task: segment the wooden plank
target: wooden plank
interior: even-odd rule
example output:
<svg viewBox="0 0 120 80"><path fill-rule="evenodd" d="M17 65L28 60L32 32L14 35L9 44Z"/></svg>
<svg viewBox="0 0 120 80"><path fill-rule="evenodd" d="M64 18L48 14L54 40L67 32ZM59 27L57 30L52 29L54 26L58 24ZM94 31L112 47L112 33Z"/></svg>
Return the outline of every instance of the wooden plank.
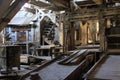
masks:
<svg viewBox="0 0 120 80"><path fill-rule="evenodd" d="M82 46L74 46L78 49L96 49L100 47L100 45L86 45Z"/></svg>
<svg viewBox="0 0 120 80"><path fill-rule="evenodd" d="M40 46L40 48L35 48L38 50L50 49L53 47L56 47L53 45L42 45L44 46Z"/></svg>
<svg viewBox="0 0 120 80"><path fill-rule="evenodd" d="M68 66L66 65L61 65L57 63L59 61L56 61L50 64L42 69L37 71L37 72L39 75L41 79L46 80L60 80L58 79L65 80L75 80L73 79L77 80L79 76L79 74L77 73L82 72L83 69L85 69L89 62L89 58L87 58L80 63L81 64ZM30 80L30 75L26 78L24 79L26 80Z"/></svg>
<svg viewBox="0 0 120 80"><path fill-rule="evenodd" d="M89 79L90 76L94 70L98 67L99 67L100 64L106 59L106 55L103 55L99 60L99 61L95 63L93 67L87 72L85 76L86 80Z"/></svg>
<svg viewBox="0 0 120 80"><path fill-rule="evenodd" d="M0 18L2 18L4 14L5 12L6 14L6 10L10 7L10 3L14 0L1 0L3 1L0 0L1 1L0 6Z"/></svg>
<svg viewBox="0 0 120 80"><path fill-rule="evenodd" d="M69 16L65 16L69 18L71 22L78 20L82 20L95 19L99 19L99 15L101 15L101 13L104 17L105 18L109 17L113 17L117 15L120 15L120 7L112 7L108 8L102 7L104 8L96 8L86 9L82 9L79 11L71 12ZM80 11L81 11L81 12L80 13ZM74 16L73 17L73 15L74 15Z"/></svg>
<svg viewBox="0 0 120 80"><path fill-rule="evenodd" d="M93 1L97 4L103 4L103 0L91 0Z"/></svg>
<svg viewBox="0 0 120 80"><path fill-rule="evenodd" d="M68 8L68 1L62 0L46 0L49 2L53 4L58 7Z"/></svg>
<svg viewBox="0 0 120 80"><path fill-rule="evenodd" d="M12 19L14 16L21 8L28 0L17 0L8 8L3 16L3 18L5 18ZM0 32L8 23L9 22L0 21Z"/></svg>
<svg viewBox="0 0 120 80"><path fill-rule="evenodd" d="M119 74L120 72L120 68L119 70L120 66L120 56L118 55L109 55L105 58L104 59L106 60L102 60L102 62L98 64L96 68L92 71L91 70L91 74L90 72L89 75L87 79L90 80L96 79L100 79L107 80L105 79L110 80L119 80L120 78Z"/></svg>
<svg viewBox="0 0 120 80"><path fill-rule="evenodd" d="M39 1L31 0L30 3L37 6L41 8L46 8L52 6L51 4L42 2L43 1Z"/></svg>
<svg viewBox="0 0 120 80"><path fill-rule="evenodd" d="M93 1L89 0L85 1L81 1L75 2L78 6L87 6L96 5Z"/></svg>
<svg viewBox="0 0 120 80"><path fill-rule="evenodd" d="M88 50L85 49L81 50L78 52L73 54L75 55L69 57L69 56L61 61L57 63L65 65L70 65L77 64L81 62L84 57L85 59L86 54L87 55L86 51Z"/></svg>

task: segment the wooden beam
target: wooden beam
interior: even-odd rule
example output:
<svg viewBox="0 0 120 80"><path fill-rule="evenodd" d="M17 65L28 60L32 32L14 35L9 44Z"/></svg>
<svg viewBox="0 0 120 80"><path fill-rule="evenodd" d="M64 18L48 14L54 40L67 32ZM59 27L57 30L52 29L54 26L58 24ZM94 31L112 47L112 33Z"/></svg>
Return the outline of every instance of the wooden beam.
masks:
<svg viewBox="0 0 120 80"><path fill-rule="evenodd" d="M8 18L2 18L1 17L0 22L2 21L3 22L7 22L7 23L11 20Z"/></svg>
<svg viewBox="0 0 120 80"><path fill-rule="evenodd" d="M5 19L10 19L10 21L21 8L28 0L16 0L6 11L4 15L2 17ZM1 20L0 23L0 31L9 23L3 20Z"/></svg>
<svg viewBox="0 0 120 80"><path fill-rule="evenodd" d="M95 3L93 1L89 0L90 1L85 1L77 2L75 3L79 6L88 6L95 5Z"/></svg>
<svg viewBox="0 0 120 80"><path fill-rule="evenodd" d="M58 11L66 9L62 7L58 7L58 4L57 6L49 3L45 3L41 1L39 1L31 0L30 3L37 6L41 8L50 9L48 10Z"/></svg>
<svg viewBox="0 0 120 80"><path fill-rule="evenodd" d="M58 7L66 8L70 7L68 6L69 4L69 2L64 0L46 0L49 2L53 4Z"/></svg>
<svg viewBox="0 0 120 80"><path fill-rule="evenodd" d="M77 11L75 12L70 13L70 16L65 16L67 17L71 20L70 21L80 20L93 19L99 19L100 12L102 12L102 13L104 17L104 18L117 15L120 15L120 7L115 7L111 8L101 8L103 9L97 8L85 9L81 9L78 13ZM81 12L80 13L80 11L81 11ZM73 17L73 15L74 15L74 16Z"/></svg>
<svg viewBox="0 0 120 80"><path fill-rule="evenodd" d="M52 6L51 4L40 1L31 0L30 3L39 7L44 8Z"/></svg>
<svg viewBox="0 0 120 80"><path fill-rule="evenodd" d="M75 33L74 22L71 22L70 25L70 34L69 32L70 36L70 41L69 46L69 50L73 50L75 45Z"/></svg>
<svg viewBox="0 0 120 80"><path fill-rule="evenodd" d="M120 2L120 0L113 0L113 2Z"/></svg>
<svg viewBox="0 0 120 80"><path fill-rule="evenodd" d="M14 0L1 0L3 1L0 0L0 18L1 18L10 5L10 3Z"/></svg>
<svg viewBox="0 0 120 80"><path fill-rule="evenodd" d="M101 51L105 51L105 27L107 26L106 22L107 24L106 20L102 19L99 20L99 24L100 36L100 49Z"/></svg>
<svg viewBox="0 0 120 80"><path fill-rule="evenodd" d="M103 0L92 0L97 4L103 4Z"/></svg>
<svg viewBox="0 0 120 80"><path fill-rule="evenodd" d="M26 8L24 9L28 12L30 12L34 14L36 13L36 10L33 8L24 7Z"/></svg>

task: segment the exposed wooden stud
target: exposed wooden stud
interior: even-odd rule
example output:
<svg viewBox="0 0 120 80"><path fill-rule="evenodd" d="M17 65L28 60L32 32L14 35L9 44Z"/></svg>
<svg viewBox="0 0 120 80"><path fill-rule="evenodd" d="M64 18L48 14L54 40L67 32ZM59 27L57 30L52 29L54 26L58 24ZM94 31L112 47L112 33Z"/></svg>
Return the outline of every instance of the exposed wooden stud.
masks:
<svg viewBox="0 0 120 80"><path fill-rule="evenodd" d="M96 5L95 2L91 1L93 0L87 0L89 1L84 1L76 2L77 5L81 7L83 6L87 6Z"/></svg>

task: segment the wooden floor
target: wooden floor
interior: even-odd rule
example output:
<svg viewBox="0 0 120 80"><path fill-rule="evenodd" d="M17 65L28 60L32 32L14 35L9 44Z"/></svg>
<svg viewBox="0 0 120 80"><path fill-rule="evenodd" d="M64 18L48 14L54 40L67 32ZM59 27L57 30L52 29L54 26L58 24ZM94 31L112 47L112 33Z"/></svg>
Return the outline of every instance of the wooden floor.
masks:
<svg viewBox="0 0 120 80"><path fill-rule="evenodd" d="M105 80L107 80L105 79L110 80L120 80L120 55L109 55L104 61L97 66L95 70L94 69L88 77L89 80L99 80L97 79L102 80L100 79Z"/></svg>
<svg viewBox="0 0 120 80"><path fill-rule="evenodd" d="M38 74L39 72L39 76L40 76L42 80L64 80L66 78L77 69L80 68L78 67L82 65L81 64L75 65L64 65L58 64L59 62L60 61L56 61L50 64L50 65L45 67L42 69L37 71ZM25 79L26 80L30 80L30 76Z"/></svg>
<svg viewBox="0 0 120 80"><path fill-rule="evenodd" d="M73 72L78 66L79 65L73 66L59 65L58 66L57 62L54 63L43 69L39 71L38 70L39 75L42 79L43 80L64 80L71 72L72 74L72 70ZM30 77L26 78L28 79L24 79L26 80L30 80Z"/></svg>

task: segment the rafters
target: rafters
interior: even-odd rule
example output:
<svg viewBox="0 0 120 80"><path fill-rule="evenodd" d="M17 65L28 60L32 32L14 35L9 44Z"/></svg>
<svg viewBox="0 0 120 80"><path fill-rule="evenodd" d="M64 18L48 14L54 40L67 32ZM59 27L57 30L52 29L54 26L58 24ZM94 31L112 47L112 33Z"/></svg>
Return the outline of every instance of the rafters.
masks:
<svg viewBox="0 0 120 80"><path fill-rule="evenodd" d="M71 15L66 17L69 17L70 21L82 20L95 19L99 19L100 17L105 18L111 18L115 16L120 15L120 7L114 7L112 8L106 8L98 9L100 8L87 9L83 9L79 10L83 12L74 12L70 14ZM73 15L74 15L74 16L73 17ZM103 16L100 16L101 15Z"/></svg>
<svg viewBox="0 0 120 80"><path fill-rule="evenodd" d="M68 6L69 2L65 0L46 0L49 2L53 4L58 7L67 8L68 8Z"/></svg>

